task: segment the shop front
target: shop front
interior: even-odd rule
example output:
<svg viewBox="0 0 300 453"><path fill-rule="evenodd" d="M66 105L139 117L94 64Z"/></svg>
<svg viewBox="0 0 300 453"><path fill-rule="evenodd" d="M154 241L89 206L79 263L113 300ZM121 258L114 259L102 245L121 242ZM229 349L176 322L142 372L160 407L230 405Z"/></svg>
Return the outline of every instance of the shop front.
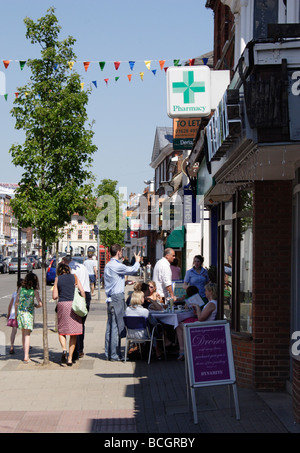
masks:
<svg viewBox="0 0 300 453"><path fill-rule="evenodd" d="M230 323L237 379L240 385L268 391L282 390L293 381L293 386L300 382L299 354L290 358L291 335L298 330L300 338L299 313L299 238L299 169L299 117L293 114L295 103L299 102L299 95L295 100L295 81L299 80L300 59L295 60L296 43L285 41L280 44L252 42L246 48L230 85L217 109L203 130L202 139L203 144L200 163L205 163L207 173L215 183L204 193L204 204L211 212L211 254L217 258L218 303L220 319L226 318ZM296 370L293 380L292 364ZM300 401L296 401L296 407L300 407Z"/></svg>

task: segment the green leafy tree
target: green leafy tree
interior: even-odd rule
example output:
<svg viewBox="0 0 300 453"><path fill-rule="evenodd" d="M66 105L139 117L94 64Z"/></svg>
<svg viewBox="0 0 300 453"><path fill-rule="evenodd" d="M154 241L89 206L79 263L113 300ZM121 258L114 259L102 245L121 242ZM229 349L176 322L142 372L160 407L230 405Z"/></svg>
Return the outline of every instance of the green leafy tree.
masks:
<svg viewBox="0 0 300 453"><path fill-rule="evenodd" d="M126 228L126 221L123 214L122 207L125 202L116 189L118 181L107 179L103 179L96 189L94 197L89 197L87 200L87 206L86 217L88 222L91 223L97 224L99 231L101 244L107 247L115 243L119 243L120 245L124 245L124 231Z"/></svg>
<svg viewBox="0 0 300 453"><path fill-rule="evenodd" d="M75 39L71 36L59 42L60 25L59 27L54 8L50 8L45 16L35 22L29 18L23 19L27 28L26 37L33 44L39 44L41 51L40 58L26 61L31 73L30 82L25 86L18 88L19 95L11 112L16 121L15 128L25 131L25 141L23 145L16 144L11 147L12 162L24 170L12 203L12 206L20 227L31 227L37 231L42 241L42 284L44 364L49 362L47 327L46 277L46 248L57 240L59 229L64 227L70 221L72 213L77 212L81 214L84 209L86 198L91 195L93 177L90 168L92 161L92 156L96 149L92 142L93 133L90 125L86 128L87 115L86 108L89 93L82 90L80 77L74 70L70 70L69 62L77 60L73 50Z"/></svg>

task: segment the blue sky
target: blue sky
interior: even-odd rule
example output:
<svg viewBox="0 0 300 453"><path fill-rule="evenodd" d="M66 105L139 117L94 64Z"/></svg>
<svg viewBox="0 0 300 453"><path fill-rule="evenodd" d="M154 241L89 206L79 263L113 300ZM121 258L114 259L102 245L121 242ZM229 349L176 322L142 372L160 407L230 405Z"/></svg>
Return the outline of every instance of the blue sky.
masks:
<svg viewBox="0 0 300 453"><path fill-rule="evenodd" d="M172 120L167 116L165 71L160 69L158 60L166 60L165 66L171 66L174 59L186 60L213 50L213 12L205 8L205 0L84 0L0 0L1 14L0 40L1 44L0 71L5 72L7 99L0 95L0 113L1 155L0 182L17 183L23 171L12 165L9 149L13 143L24 143L24 133L14 129L15 122L10 113L17 88L29 80L30 72L26 66L21 72L18 61L38 57L40 53L39 45L33 45L25 37L26 30L23 18L27 16L35 20L45 15L50 5L56 8L56 15L62 28L60 40L71 34L76 40L74 48L77 59L74 68L81 76L86 88L90 83L93 88L87 109L90 121L95 121L93 128L95 133L93 142L99 148L94 157L93 172L98 183L105 178L116 179L121 187L127 187L127 192L141 193L145 187L143 180L153 178L153 171L150 165L156 126L172 126ZM83 61L91 61L87 73L84 69ZM100 71L99 61L106 61L105 69ZM2 60L12 60L6 70ZM151 71L146 68L145 61L151 60ZM115 70L114 61L121 61L119 69ZM129 61L136 61L132 72ZM140 79L140 72L144 72L144 80ZM127 74L133 74L130 83ZM105 77L109 79L108 85L104 81ZM157 68L156 76L151 72ZM92 81L97 81L97 89L94 85Z"/></svg>

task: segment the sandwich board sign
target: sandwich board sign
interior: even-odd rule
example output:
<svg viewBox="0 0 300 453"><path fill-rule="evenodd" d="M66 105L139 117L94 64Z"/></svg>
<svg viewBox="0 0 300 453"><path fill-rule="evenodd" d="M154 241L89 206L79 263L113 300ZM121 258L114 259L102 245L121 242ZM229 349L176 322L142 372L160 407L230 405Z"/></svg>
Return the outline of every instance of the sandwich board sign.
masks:
<svg viewBox="0 0 300 453"><path fill-rule="evenodd" d="M187 395L189 406L191 397L194 420L194 424L198 423L195 393L195 388L218 385L232 385L236 414L236 419L239 420L240 416L235 373L230 332L230 327L227 321L210 321L206 322L200 322L188 323L184 325L184 330L186 366Z"/></svg>

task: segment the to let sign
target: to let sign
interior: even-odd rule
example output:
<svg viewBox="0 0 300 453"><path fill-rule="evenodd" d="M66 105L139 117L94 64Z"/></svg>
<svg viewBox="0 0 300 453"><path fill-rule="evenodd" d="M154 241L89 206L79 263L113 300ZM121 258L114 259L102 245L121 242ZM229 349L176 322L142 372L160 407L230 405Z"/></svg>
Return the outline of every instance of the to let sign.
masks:
<svg viewBox="0 0 300 453"><path fill-rule="evenodd" d="M192 149L194 140L196 136L198 130L201 123L201 118L177 118L173 120L173 149L178 150Z"/></svg>

